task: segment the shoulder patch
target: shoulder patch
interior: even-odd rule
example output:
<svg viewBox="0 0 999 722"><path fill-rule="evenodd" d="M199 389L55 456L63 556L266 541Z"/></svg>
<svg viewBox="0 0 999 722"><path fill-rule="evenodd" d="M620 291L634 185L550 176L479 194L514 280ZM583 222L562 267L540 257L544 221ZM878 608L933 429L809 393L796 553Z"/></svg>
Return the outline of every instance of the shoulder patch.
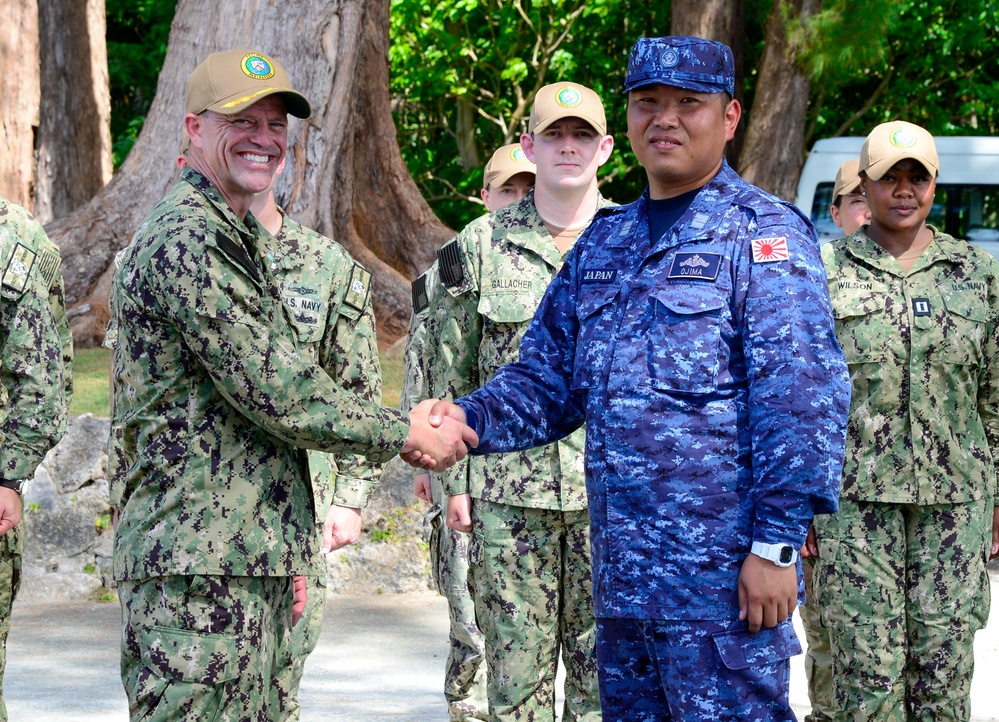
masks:
<svg viewBox="0 0 999 722"><path fill-rule="evenodd" d="M61 259L60 254L53 249L43 249L39 251L37 258L37 269L43 281L45 288L51 288L55 279L61 264Z"/></svg>
<svg viewBox="0 0 999 722"><path fill-rule="evenodd" d="M429 298L427 292L427 274L425 273L412 282L412 299L413 313L418 314L427 309L429 305Z"/></svg>
<svg viewBox="0 0 999 722"><path fill-rule="evenodd" d="M445 287L452 288L461 284L464 279L464 261L460 244L456 238L438 250L437 254L439 271L441 281Z"/></svg>
<svg viewBox="0 0 999 722"><path fill-rule="evenodd" d="M36 253L18 241L3 272L2 281L3 294L9 298L16 298L23 294L29 280L31 272L36 260Z"/></svg>
<svg viewBox="0 0 999 722"><path fill-rule="evenodd" d="M355 262L350 274L344 299L345 304L359 311L365 308L369 294L371 273Z"/></svg>
<svg viewBox="0 0 999 722"><path fill-rule="evenodd" d="M789 259L789 248L785 237L770 237L752 239L751 243L754 263L775 262Z"/></svg>

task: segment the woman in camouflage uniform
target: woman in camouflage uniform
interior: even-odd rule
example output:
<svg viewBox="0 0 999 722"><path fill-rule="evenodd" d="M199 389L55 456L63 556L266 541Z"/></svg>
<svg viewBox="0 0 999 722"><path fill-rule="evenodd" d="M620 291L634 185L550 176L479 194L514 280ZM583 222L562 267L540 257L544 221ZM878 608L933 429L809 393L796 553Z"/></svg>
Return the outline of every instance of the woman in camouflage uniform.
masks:
<svg viewBox="0 0 999 722"><path fill-rule="evenodd" d="M999 448L999 263L990 254L925 223L932 209L939 163L932 135L917 126L897 120L877 126L864 143L859 169L871 214L870 223L848 237L823 247L838 338L850 367L852 394L839 513L816 517L809 543L818 556L814 586L823 624L831 631L835 720L969 720L974 633L986 623L989 604L988 557L997 552L996 475L993 461Z"/></svg>

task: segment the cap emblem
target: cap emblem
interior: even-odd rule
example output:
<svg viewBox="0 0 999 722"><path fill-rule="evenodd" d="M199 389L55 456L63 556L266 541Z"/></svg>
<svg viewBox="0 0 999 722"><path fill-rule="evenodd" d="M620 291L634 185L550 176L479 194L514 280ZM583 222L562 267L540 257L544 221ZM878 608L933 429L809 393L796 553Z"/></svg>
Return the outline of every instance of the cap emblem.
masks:
<svg viewBox="0 0 999 722"><path fill-rule="evenodd" d="M581 104L582 100L581 94L576 89L569 87L567 87L560 90L556 96L556 102L561 106L567 108L572 108Z"/></svg>
<svg viewBox="0 0 999 722"><path fill-rule="evenodd" d="M270 62L260 55L256 54L249 54L244 56L241 62L241 68L245 75L255 79L264 80L273 77L274 73L274 68Z"/></svg>
<svg viewBox="0 0 999 722"><path fill-rule="evenodd" d="M905 128L899 128L890 133L889 140L892 145L899 148L909 148L916 144L916 139L913 133L909 130Z"/></svg>
<svg viewBox="0 0 999 722"><path fill-rule="evenodd" d="M677 66L680 60L679 55L674 48L668 48L660 55L660 62L663 68L672 68Z"/></svg>
<svg viewBox="0 0 999 722"><path fill-rule="evenodd" d="M528 163L530 162L526 156L526 155L521 147L515 147L511 152L510 156L513 161L520 163Z"/></svg>

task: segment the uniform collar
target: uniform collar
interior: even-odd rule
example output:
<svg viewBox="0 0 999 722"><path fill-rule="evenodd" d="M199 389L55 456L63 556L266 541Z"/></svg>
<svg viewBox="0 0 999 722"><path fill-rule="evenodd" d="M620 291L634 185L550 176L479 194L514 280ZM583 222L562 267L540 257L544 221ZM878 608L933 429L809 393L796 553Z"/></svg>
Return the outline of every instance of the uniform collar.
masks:
<svg viewBox="0 0 999 722"><path fill-rule="evenodd" d="M867 264L892 275L899 276L904 275L895 258L867 235L867 225L846 238L846 250L847 254ZM965 256L956 240L927 223L933 234L933 238L926 250L916 261L908 273L928 267L935 263L943 261L959 265L964 261Z"/></svg>
<svg viewBox="0 0 999 722"><path fill-rule="evenodd" d="M236 216L234 211L216 186L209 180L190 166L186 166L182 171L182 180L187 182L203 195L208 203L238 232L248 238L252 238L254 234L250 227L254 222L248 223ZM252 213L247 215L252 218Z"/></svg>
<svg viewBox="0 0 999 722"><path fill-rule="evenodd" d="M504 228L506 240L512 244L535 253L553 267L557 267L565 255L560 254L552 239L551 234L537 210L534 199L533 188L523 199L494 213L494 228ZM597 209L610 204L603 196L598 196Z"/></svg>

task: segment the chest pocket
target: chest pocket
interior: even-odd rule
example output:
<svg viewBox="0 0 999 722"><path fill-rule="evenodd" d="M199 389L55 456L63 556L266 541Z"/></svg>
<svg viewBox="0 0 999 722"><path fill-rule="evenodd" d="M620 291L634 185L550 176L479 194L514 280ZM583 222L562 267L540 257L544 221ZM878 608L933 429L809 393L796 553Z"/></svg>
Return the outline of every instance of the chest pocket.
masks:
<svg viewBox="0 0 999 722"><path fill-rule="evenodd" d="M485 321L479 351L480 368L484 379L491 378L493 374L502 365L519 359L519 344L540 302L540 297L531 292L515 291L485 293L479 297L478 311Z"/></svg>
<svg viewBox="0 0 999 722"><path fill-rule="evenodd" d="M619 293L619 286L608 284L587 284L582 287L577 308L577 314L580 327L578 334L573 373L572 388L576 390L592 388L599 374L608 364L610 351L608 340L612 338L613 318L612 310Z"/></svg>
<svg viewBox="0 0 999 722"><path fill-rule="evenodd" d="M666 391L689 394L709 394L717 389L720 361L723 315L728 305L728 299L710 288L676 286L671 289L656 289L649 297L651 320L647 344L647 362L650 381L653 387Z"/></svg>
<svg viewBox="0 0 999 722"><path fill-rule="evenodd" d="M842 293L831 295L831 301L837 336L848 364L873 363L883 363L887 359L891 338L897 333L886 317L886 295L875 292L861 295Z"/></svg>
<svg viewBox="0 0 999 722"><path fill-rule="evenodd" d="M327 310L327 301L314 296L305 296L296 294L286 289L282 295L284 309L294 332L297 344L306 346L316 344L321 341L326 324Z"/></svg>
<svg viewBox="0 0 999 722"><path fill-rule="evenodd" d="M946 315L941 321L944 339L937 352L937 357L943 362L963 365L980 366L982 362L982 350L989 317L986 301L976 294L970 293L944 294L943 299Z"/></svg>

